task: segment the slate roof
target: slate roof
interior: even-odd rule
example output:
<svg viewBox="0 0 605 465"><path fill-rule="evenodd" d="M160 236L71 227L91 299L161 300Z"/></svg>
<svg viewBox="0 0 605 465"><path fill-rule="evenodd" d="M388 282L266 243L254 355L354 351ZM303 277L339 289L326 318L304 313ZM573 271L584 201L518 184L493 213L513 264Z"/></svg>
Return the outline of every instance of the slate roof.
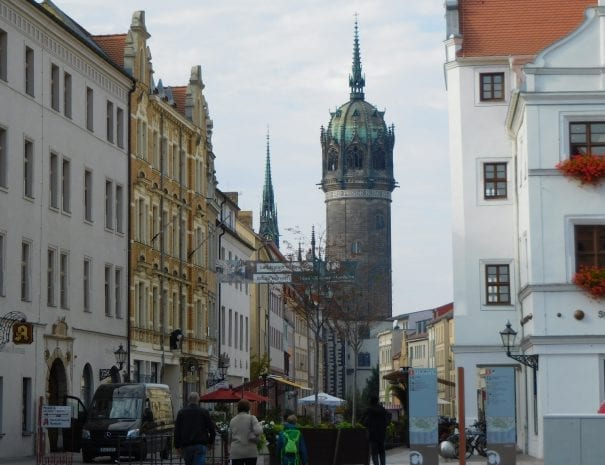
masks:
<svg viewBox="0 0 605 465"><path fill-rule="evenodd" d="M514 55L534 55L549 45L573 31L583 22L585 9L597 5L597 0L459 0L459 26L463 41L462 48L458 53L459 57L505 56Z"/></svg>
<svg viewBox="0 0 605 465"><path fill-rule="evenodd" d="M100 46L113 62L121 68L124 68L124 52L127 34L100 35L93 35L92 38L98 46Z"/></svg>

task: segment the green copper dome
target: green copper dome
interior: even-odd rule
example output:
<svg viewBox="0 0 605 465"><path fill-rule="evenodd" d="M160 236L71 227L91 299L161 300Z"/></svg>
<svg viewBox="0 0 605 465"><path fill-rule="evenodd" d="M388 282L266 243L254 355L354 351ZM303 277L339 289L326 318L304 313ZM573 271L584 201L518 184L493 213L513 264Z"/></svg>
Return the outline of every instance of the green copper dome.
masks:
<svg viewBox="0 0 605 465"><path fill-rule="evenodd" d="M328 133L331 138L339 143L349 144L357 137L361 143L372 142L382 138L388 133L384 118L384 112L376 110L378 109L364 100L358 99L353 99L343 105L331 114L331 118L328 127Z"/></svg>

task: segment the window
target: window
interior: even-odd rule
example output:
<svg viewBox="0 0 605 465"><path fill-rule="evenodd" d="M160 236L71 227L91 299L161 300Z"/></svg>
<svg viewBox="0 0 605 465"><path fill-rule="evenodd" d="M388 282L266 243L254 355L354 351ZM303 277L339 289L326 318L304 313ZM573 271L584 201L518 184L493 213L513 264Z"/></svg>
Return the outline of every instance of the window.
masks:
<svg viewBox="0 0 605 465"><path fill-rule="evenodd" d="M105 316L111 316L111 277L112 271L110 265L105 265L104 280L104 300Z"/></svg>
<svg viewBox="0 0 605 465"><path fill-rule="evenodd" d="M117 123L116 121L117 127L117 135L116 133L117 138L116 142L119 148L124 148L124 113L123 109L118 107L117 110Z"/></svg>
<svg viewBox="0 0 605 465"><path fill-rule="evenodd" d="M30 287L31 253L31 243L27 241L22 241L21 258L21 301L30 301Z"/></svg>
<svg viewBox="0 0 605 465"><path fill-rule="evenodd" d="M59 68L56 64L51 64L51 80L50 84L51 90L51 106L54 111L59 111L59 96L60 98L59 92L60 84L59 79L60 73Z"/></svg>
<svg viewBox="0 0 605 465"><path fill-rule="evenodd" d="M507 199L507 163L483 163L484 199Z"/></svg>
<svg viewBox="0 0 605 465"><path fill-rule="evenodd" d="M361 253L362 250L361 243L360 241L354 241L351 245L351 253L356 254L356 255Z"/></svg>
<svg viewBox="0 0 605 465"><path fill-rule="evenodd" d="M233 331L232 333L233 325L233 314L232 309L229 309L228 316L229 314L228 325L228 346L231 347L232 345L232 339Z"/></svg>
<svg viewBox="0 0 605 465"><path fill-rule="evenodd" d="M25 53L25 91L29 96L34 96L34 52L31 48L26 46Z"/></svg>
<svg viewBox="0 0 605 465"><path fill-rule="evenodd" d="M124 224L123 217L124 219L123 209L124 203L123 186L119 185L116 185L116 189L115 193L116 199L115 205L116 215L116 230L119 234L124 232Z"/></svg>
<svg viewBox="0 0 605 465"><path fill-rule="evenodd" d="M358 361L357 366L360 367L370 367L371 362L370 353L368 352L359 352L358 355Z"/></svg>
<svg viewBox="0 0 605 465"><path fill-rule="evenodd" d="M5 295L5 266L6 244L6 236L4 232L0 232L0 297Z"/></svg>
<svg viewBox="0 0 605 465"><path fill-rule="evenodd" d="M375 215L375 225L376 229L384 229L385 227L385 217L383 213L381 212L377 212Z"/></svg>
<svg viewBox="0 0 605 465"><path fill-rule="evenodd" d="M47 306L55 306L56 304L56 250L50 247L47 252Z"/></svg>
<svg viewBox="0 0 605 465"><path fill-rule="evenodd" d="M69 274L68 276L69 268L69 255L65 252L60 252L60 261L59 265L60 269L60 281L59 285L60 297L60 307L64 309L68 309L68 294Z"/></svg>
<svg viewBox="0 0 605 465"><path fill-rule="evenodd" d="M0 376L0 435L2 434L3 428L2 422L3 416L3 398L4 400L3 391L3 378L4 377Z"/></svg>
<svg viewBox="0 0 605 465"><path fill-rule="evenodd" d="M8 187L7 182L8 177L7 174L8 165L7 142L7 132L5 128L0 127L0 187L6 188Z"/></svg>
<svg viewBox="0 0 605 465"><path fill-rule="evenodd" d="M92 132L94 128L93 124L94 98L93 89L89 87L86 87L86 128Z"/></svg>
<svg viewBox="0 0 605 465"><path fill-rule="evenodd" d="M239 326L240 330L239 335L239 349L242 350L243 350L243 326L243 315L240 314L240 319Z"/></svg>
<svg viewBox="0 0 605 465"><path fill-rule="evenodd" d="M71 118L72 114L72 78L69 73L65 72L64 74L63 89L63 110L64 114L67 118Z"/></svg>
<svg viewBox="0 0 605 465"><path fill-rule="evenodd" d="M486 292L486 304L491 305L510 305L510 287L511 283L510 278L509 265L505 264L489 264L485 266Z"/></svg>
<svg viewBox="0 0 605 465"><path fill-rule="evenodd" d="M577 272L581 266L594 266L601 267L605 266L605 225L575 225L574 238L575 236L575 248L576 270Z"/></svg>
<svg viewBox="0 0 605 465"><path fill-rule="evenodd" d="M108 141L114 143L114 120L113 107L113 103L107 100L106 111L106 136Z"/></svg>
<svg viewBox="0 0 605 465"><path fill-rule="evenodd" d="M22 414L22 433L33 433L32 396L32 379L28 377L24 377L22 380L22 398L21 402Z"/></svg>
<svg viewBox="0 0 605 465"><path fill-rule="evenodd" d="M113 184L111 180L106 180L105 187L105 227L108 229L113 229Z"/></svg>
<svg viewBox="0 0 605 465"><path fill-rule="evenodd" d="M92 222L92 181L92 172L86 169L84 172L84 219L89 222Z"/></svg>
<svg viewBox="0 0 605 465"><path fill-rule="evenodd" d="M7 35L5 31L0 29L0 79L7 81ZM0 430L1 433L1 427Z"/></svg>
<svg viewBox="0 0 605 465"><path fill-rule="evenodd" d="M49 179L49 183L50 207L57 209L59 208L58 201L58 175L59 171L58 162L59 158L57 154L51 152L50 156Z"/></svg>
<svg viewBox="0 0 605 465"><path fill-rule="evenodd" d="M328 171L336 171L338 168L338 153L335 151L330 151L328 155Z"/></svg>
<svg viewBox="0 0 605 465"><path fill-rule="evenodd" d="M114 272L114 302L115 306L114 310L114 314L116 318L122 318L122 308L121 310L122 302L121 288L122 276L122 272L121 268L116 268Z"/></svg>
<svg viewBox="0 0 605 465"><path fill-rule="evenodd" d="M570 156L578 154L584 154L588 153L596 155L605 155L605 122L575 122L570 124Z"/></svg>
<svg viewBox="0 0 605 465"><path fill-rule="evenodd" d="M384 170L386 167L385 151L378 149L373 153L373 168L379 170Z"/></svg>
<svg viewBox="0 0 605 465"><path fill-rule="evenodd" d="M33 189L34 185L33 180L34 169L33 162L34 164L33 156L34 158L33 142L26 140L24 143L23 168L24 195L29 198L33 198Z"/></svg>
<svg viewBox="0 0 605 465"><path fill-rule="evenodd" d="M501 73L480 73L480 101L500 101L504 100L504 73L500 72Z"/></svg>
<svg viewBox="0 0 605 465"><path fill-rule="evenodd" d="M90 300L91 268L91 261L89 258L85 258L83 264L83 310L86 312L90 312Z"/></svg>
<svg viewBox="0 0 605 465"><path fill-rule="evenodd" d="M69 159L63 159L62 164L62 180L61 184L62 198L62 210L67 213L71 212L70 203L70 175L71 165Z"/></svg>

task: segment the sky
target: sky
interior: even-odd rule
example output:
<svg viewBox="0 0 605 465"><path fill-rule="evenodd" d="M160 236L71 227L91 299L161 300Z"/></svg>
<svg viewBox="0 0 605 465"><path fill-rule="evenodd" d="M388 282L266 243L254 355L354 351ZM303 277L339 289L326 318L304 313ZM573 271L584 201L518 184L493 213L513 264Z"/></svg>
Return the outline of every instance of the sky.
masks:
<svg viewBox="0 0 605 465"><path fill-rule="evenodd" d="M348 78L352 63L354 20L357 13L366 101L385 111L385 123L395 125L394 172L398 187L392 194L393 315L437 307L452 301L451 207L446 92L443 69L445 26L443 0L214 0L54 0L55 4L93 35L128 32L133 11L145 10L155 80L170 86L187 85L192 66L201 65L206 97L214 126L212 141L220 190L238 192L240 208L253 211L254 227L258 231L265 168L266 136L269 130L272 176L281 237L296 248L299 241L309 242L313 226L320 237L325 231L324 193L317 187L321 179L320 127L329 124L330 112L349 100ZM289 246L282 241L281 250L288 254Z"/></svg>

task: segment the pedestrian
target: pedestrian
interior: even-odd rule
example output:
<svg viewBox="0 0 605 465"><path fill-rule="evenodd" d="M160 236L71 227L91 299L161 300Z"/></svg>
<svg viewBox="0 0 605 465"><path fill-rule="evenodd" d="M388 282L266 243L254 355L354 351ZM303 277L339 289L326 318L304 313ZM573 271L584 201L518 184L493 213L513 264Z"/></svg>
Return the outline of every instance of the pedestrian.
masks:
<svg viewBox="0 0 605 465"><path fill-rule="evenodd" d="M214 444L216 433L216 428L207 410L199 405L199 395L196 391L188 394L188 404L178 412L175 424L174 435L174 445L177 451L183 458L186 465L205 465L207 447Z"/></svg>
<svg viewBox="0 0 605 465"><path fill-rule="evenodd" d="M386 435L386 429L390 420L390 416L384 407L379 404L377 395L370 396L370 405L363 414L361 422L365 427L369 429L369 443L373 465L386 465L385 443Z"/></svg>
<svg viewBox="0 0 605 465"><path fill-rule="evenodd" d="M289 415L286 420L283 431L277 436L277 456L279 457L281 465L307 465L308 462L306 445L302 434L300 430L297 426L297 417L294 415Z"/></svg>
<svg viewBox="0 0 605 465"><path fill-rule="evenodd" d="M241 399L237 405L237 415L232 418L229 425L230 432L229 435L229 445L230 443L229 455L232 465L256 465L258 454L257 446L262 430L262 426L254 415L250 415L250 402L246 399Z"/></svg>

